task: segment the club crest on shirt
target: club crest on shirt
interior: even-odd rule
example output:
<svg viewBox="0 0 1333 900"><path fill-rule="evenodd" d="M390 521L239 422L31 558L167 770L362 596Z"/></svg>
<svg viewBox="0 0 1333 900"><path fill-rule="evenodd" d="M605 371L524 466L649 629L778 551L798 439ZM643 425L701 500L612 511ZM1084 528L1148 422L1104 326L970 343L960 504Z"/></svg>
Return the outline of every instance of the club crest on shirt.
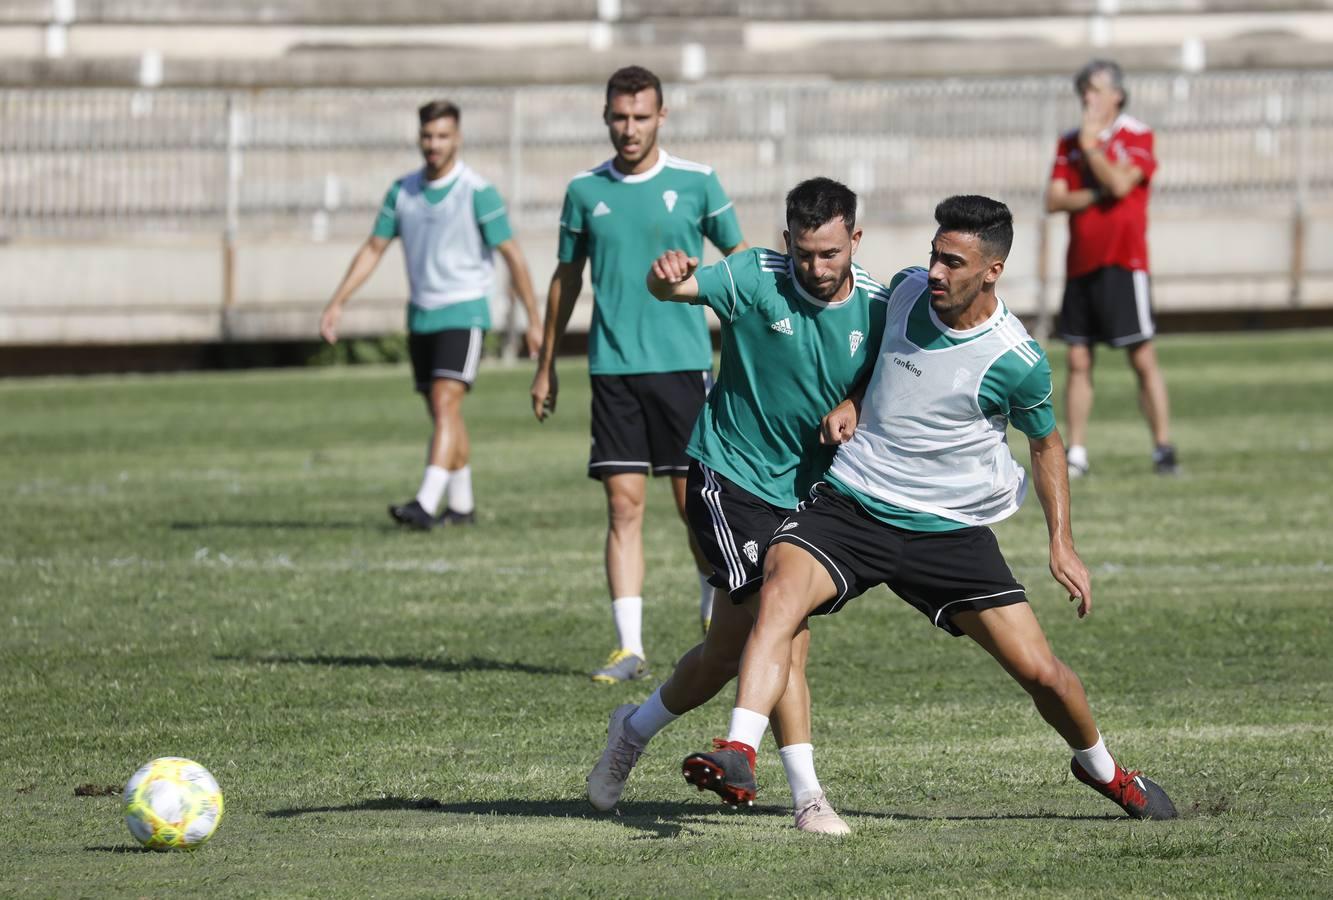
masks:
<svg viewBox="0 0 1333 900"><path fill-rule="evenodd" d="M966 368L958 368L955 373L952 384L952 390L957 391L961 389L970 382L972 378L972 374L970 370Z"/></svg>
<svg viewBox="0 0 1333 900"><path fill-rule="evenodd" d="M669 190L664 191L662 197L668 211L669 212L673 211L678 198L678 195L676 191L668 189Z"/></svg>
<svg viewBox="0 0 1333 900"><path fill-rule="evenodd" d="M745 543L742 548L743 552L752 564L757 564L758 556L758 547L756 541L750 540Z"/></svg>
<svg viewBox="0 0 1333 900"><path fill-rule="evenodd" d="M862 342L864 337L863 333L859 330L854 330L849 333L849 340L850 354L854 356Z"/></svg>

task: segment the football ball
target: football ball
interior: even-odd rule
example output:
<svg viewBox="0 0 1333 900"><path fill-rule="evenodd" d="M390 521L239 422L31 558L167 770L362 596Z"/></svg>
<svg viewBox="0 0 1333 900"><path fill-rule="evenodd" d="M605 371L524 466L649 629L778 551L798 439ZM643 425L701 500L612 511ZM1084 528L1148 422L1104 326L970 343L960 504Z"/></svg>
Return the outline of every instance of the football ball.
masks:
<svg viewBox="0 0 1333 900"><path fill-rule="evenodd" d="M203 843L215 832L223 813L223 798L216 780L203 766L191 760L177 757L162 757L147 763L132 776L124 791L126 823L132 835L144 846L154 850L194 849Z"/></svg>

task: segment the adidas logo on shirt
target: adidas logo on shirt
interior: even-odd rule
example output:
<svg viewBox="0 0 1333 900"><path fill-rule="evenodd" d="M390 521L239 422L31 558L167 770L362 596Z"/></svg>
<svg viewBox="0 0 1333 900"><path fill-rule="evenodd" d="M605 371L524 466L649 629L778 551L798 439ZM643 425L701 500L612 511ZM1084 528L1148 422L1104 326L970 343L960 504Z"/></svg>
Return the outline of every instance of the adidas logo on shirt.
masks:
<svg viewBox="0 0 1333 900"><path fill-rule="evenodd" d="M596 217L610 214L612 211L609 206L607 206L605 202L599 201L593 211L591 216Z"/></svg>
<svg viewBox="0 0 1333 900"><path fill-rule="evenodd" d="M786 335L790 335L794 334L790 318L784 318L784 319L771 323L770 328L775 331Z"/></svg>

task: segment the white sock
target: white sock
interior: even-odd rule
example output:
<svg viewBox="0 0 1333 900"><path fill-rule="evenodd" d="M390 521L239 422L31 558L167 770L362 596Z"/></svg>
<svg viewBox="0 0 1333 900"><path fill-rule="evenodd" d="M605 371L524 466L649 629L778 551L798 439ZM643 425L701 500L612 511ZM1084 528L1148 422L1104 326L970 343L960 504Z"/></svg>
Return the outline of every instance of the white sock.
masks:
<svg viewBox="0 0 1333 900"><path fill-rule="evenodd" d="M628 650L642 658L645 658L641 632L642 628L642 596L618 597L612 603L613 616L618 638L619 648Z"/></svg>
<svg viewBox="0 0 1333 900"><path fill-rule="evenodd" d="M799 808L823 792L816 774L813 759L813 745L808 743L786 745L778 750L785 770L796 808Z"/></svg>
<svg viewBox="0 0 1333 900"><path fill-rule="evenodd" d="M728 735L728 741L737 741L748 745L757 752L769 721L768 717L747 709L737 707L732 710Z"/></svg>
<svg viewBox="0 0 1333 900"><path fill-rule="evenodd" d="M1079 468L1088 468L1088 456L1086 447L1079 445L1071 445L1067 451L1067 463Z"/></svg>
<svg viewBox="0 0 1333 900"><path fill-rule="evenodd" d="M448 509L460 513L468 513L474 510L475 504L472 487L471 471L469 465L465 465L459 469L450 471L447 485Z"/></svg>
<svg viewBox="0 0 1333 900"><path fill-rule="evenodd" d="M422 482L416 497L419 504L431 515L436 515L443 495L449 480L449 474L444 468L432 465L428 465L425 470Z"/></svg>
<svg viewBox="0 0 1333 900"><path fill-rule="evenodd" d="M1097 741L1092 747L1082 750L1072 748L1074 757L1082 768L1095 778L1104 783L1108 783L1115 777L1115 762L1107 750L1100 734Z"/></svg>
<svg viewBox="0 0 1333 900"><path fill-rule="evenodd" d="M662 729L680 717L666 708L661 698L660 686L630 717L627 724L634 737L640 738L639 742L642 747Z"/></svg>
<svg viewBox="0 0 1333 900"><path fill-rule="evenodd" d="M714 592L714 586L708 582L709 576L701 573L699 574L700 588L700 615L701 621L710 622L712 615Z"/></svg>

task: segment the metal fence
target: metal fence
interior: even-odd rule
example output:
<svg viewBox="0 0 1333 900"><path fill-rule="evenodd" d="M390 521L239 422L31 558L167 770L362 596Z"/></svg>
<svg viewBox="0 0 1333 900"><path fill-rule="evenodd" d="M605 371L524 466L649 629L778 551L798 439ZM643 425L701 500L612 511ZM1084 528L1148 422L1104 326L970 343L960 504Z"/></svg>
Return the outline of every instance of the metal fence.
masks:
<svg viewBox="0 0 1333 900"><path fill-rule="evenodd" d="M314 238L365 233L389 183L420 163L415 151L415 107L439 92L425 86L418 90L159 90L81 89L0 91L0 238L117 236L170 233L306 233ZM1077 123L1078 107L1068 78L1017 77L1000 79L912 80L872 83L755 81L670 87L663 144L675 154L713 164L739 206L778 208L784 191L801 178L821 173L843 179L863 196L868 220L925 219L940 196L965 191L1000 196L1020 211L1040 204L1058 132ZM1134 76L1129 111L1155 127L1162 164L1153 195L1157 206L1238 204L1296 209L1333 199L1333 72L1272 72ZM502 188L518 226L554 223L568 177L609 155L598 87L569 86L450 91L463 110L466 158Z"/></svg>

